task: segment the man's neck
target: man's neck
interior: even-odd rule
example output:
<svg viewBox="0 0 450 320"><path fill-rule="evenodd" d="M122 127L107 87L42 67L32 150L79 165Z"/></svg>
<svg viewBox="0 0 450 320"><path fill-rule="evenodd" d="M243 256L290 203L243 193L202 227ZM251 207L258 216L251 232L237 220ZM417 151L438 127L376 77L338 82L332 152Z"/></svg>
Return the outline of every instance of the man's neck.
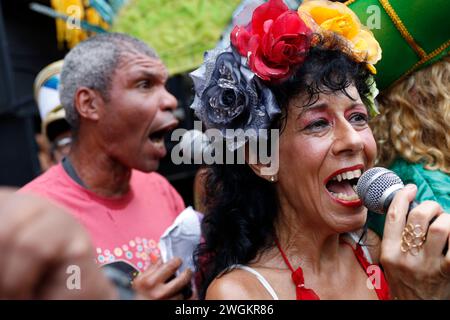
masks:
<svg viewBox="0 0 450 320"><path fill-rule="evenodd" d="M131 176L131 169L123 165L106 154L101 149L96 146L90 145L89 141L85 140L80 144L77 140L72 147L69 157L71 163L77 174L85 186L91 191L101 196L110 197L120 197L127 193L129 189L129 183Z"/></svg>

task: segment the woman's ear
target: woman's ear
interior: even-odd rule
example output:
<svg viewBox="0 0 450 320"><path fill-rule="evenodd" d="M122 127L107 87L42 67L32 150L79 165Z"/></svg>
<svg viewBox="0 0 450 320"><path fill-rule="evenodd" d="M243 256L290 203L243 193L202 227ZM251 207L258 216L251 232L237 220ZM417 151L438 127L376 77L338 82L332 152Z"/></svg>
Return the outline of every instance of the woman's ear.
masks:
<svg viewBox="0 0 450 320"><path fill-rule="evenodd" d="M278 177L276 173L277 172L273 172L272 167L273 163L263 164L258 161L257 162L257 157L250 148L246 148L245 156L246 162L255 174L263 179L267 180L271 182L276 182L278 181Z"/></svg>
<svg viewBox="0 0 450 320"><path fill-rule="evenodd" d="M103 100L98 92L92 89L85 87L81 87L76 90L75 96L75 108L77 109L78 113L81 117L95 121L99 119L100 104L102 104Z"/></svg>
<svg viewBox="0 0 450 320"><path fill-rule="evenodd" d="M276 174L270 175L264 175L263 173L265 168L269 168L268 167L267 165L257 164L253 164L247 163L254 173L260 177L271 182L276 182L278 181L278 177Z"/></svg>

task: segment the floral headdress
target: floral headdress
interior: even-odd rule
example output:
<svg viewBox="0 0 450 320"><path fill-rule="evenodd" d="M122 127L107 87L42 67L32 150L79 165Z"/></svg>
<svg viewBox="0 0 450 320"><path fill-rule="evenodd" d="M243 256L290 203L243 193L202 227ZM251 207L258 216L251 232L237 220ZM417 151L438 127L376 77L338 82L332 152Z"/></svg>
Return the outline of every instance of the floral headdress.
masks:
<svg viewBox="0 0 450 320"><path fill-rule="evenodd" d="M230 35L231 45L225 49L217 49L206 52L204 62L201 67L190 74L194 82L195 92L194 102L191 107L206 127L219 129L225 139L229 138L226 129L254 129L254 138L258 137L258 129L268 129L272 121L281 111L272 92L266 85L272 83L279 83L290 77L306 58L310 48L317 44L317 35L325 39L337 36L345 42L348 49L346 53L356 61L366 63L369 70L374 74L376 71L373 65L381 58L381 48L371 32L362 26L357 16L342 3L319 0L304 1L297 11L291 10L280 0L270 0L255 9L250 23L245 26L235 26ZM374 101L377 91L372 79L368 107L372 116L378 113ZM239 144L230 143L226 146L232 151L242 146L244 142Z"/></svg>

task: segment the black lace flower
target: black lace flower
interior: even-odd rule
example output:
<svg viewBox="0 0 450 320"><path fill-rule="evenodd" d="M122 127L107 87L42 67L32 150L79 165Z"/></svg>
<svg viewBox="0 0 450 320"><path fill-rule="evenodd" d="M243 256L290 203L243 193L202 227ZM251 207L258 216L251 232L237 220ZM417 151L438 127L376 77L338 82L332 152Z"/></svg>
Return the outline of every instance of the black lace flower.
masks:
<svg viewBox="0 0 450 320"><path fill-rule="evenodd" d="M253 135L256 139L260 129L267 129L275 116L281 112L272 93L251 70L245 67L239 54L229 48L224 51L214 50L206 53L204 64L198 69L191 73L195 88L195 98L191 107L199 118L204 124L206 128L217 128L225 138L233 138L227 129L241 129L245 131L253 128ZM239 147L245 142L233 146L232 150Z"/></svg>

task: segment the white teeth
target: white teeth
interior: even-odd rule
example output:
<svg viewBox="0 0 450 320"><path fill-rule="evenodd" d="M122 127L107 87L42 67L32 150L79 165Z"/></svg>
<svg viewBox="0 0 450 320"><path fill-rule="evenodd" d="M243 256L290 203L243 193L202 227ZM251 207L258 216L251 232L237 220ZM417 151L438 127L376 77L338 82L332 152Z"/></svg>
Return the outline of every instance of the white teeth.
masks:
<svg viewBox="0 0 450 320"><path fill-rule="evenodd" d="M342 193L337 193L331 192L332 195L336 198L341 200L350 201L354 201L359 199L358 195L356 194L351 195L347 195Z"/></svg>
<svg viewBox="0 0 450 320"><path fill-rule="evenodd" d="M160 138L156 138L158 139L153 139L151 140L154 146L156 147L160 147L164 146L164 139Z"/></svg>
<svg viewBox="0 0 450 320"><path fill-rule="evenodd" d="M341 182L343 180L349 180L360 177L362 173L360 169L359 169L352 171L344 172L333 177L332 180L336 180L339 182Z"/></svg>
<svg viewBox="0 0 450 320"><path fill-rule="evenodd" d="M358 178L360 177L362 173L362 169L356 169L358 170L349 171L338 174L332 178L332 180L336 180L340 182L343 180L349 180L353 179ZM337 193L330 191L330 192L334 198L341 200L348 201L355 201L359 200L356 189L356 185L351 185L352 189L354 192L353 193L349 195L344 193Z"/></svg>

